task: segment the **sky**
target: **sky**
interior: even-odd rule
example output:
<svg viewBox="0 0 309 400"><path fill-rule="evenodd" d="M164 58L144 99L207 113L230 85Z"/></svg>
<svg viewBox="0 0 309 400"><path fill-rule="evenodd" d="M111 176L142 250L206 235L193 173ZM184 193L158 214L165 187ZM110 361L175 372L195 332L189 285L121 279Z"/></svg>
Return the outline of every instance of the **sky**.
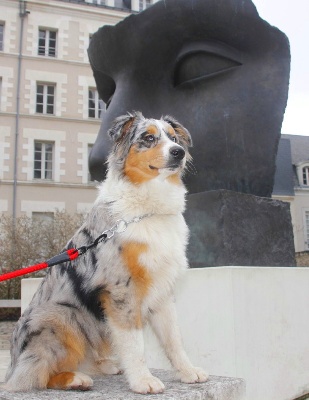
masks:
<svg viewBox="0 0 309 400"><path fill-rule="evenodd" d="M254 3L261 17L272 25L276 26L288 36L290 42L291 52L291 70L289 94L288 102L282 127L282 133L287 134L305 135L309 137L309 0L253 0Z"/></svg>

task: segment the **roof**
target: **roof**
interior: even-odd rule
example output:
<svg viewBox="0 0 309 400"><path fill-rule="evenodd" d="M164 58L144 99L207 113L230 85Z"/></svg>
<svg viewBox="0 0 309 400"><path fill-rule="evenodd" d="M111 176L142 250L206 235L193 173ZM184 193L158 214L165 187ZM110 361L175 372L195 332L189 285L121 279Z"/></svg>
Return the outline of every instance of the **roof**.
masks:
<svg viewBox="0 0 309 400"><path fill-rule="evenodd" d="M291 135L283 134L280 139L276 161L276 170L273 194L276 195L294 195L294 188L302 185L298 181L296 169L297 165L304 162L309 162L309 136Z"/></svg>
<svg viewBox="0 0 309 400"><path fill-rule="evenodd" d="M280 136L284 139L289 139L291 145L292 165L296 165L302 162L307 161L309 162L309 136L291 135L284 134L284 135Z"/></svg>

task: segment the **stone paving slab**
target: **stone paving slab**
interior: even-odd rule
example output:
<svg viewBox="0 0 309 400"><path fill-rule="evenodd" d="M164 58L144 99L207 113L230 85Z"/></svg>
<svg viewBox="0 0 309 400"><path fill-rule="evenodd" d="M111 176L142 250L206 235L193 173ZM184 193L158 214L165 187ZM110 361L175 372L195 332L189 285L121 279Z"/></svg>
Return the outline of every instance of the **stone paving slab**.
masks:
<svg viewBox="0 0 309 400"><path fill-rule="evenodd" d="M245 386L244 380L237 378L211 376L208 382L201 384L186 384L179 382L171 371L157 370L152 370L153 374L161 379L166 388L164 393L160 394L143 395L132 393L129 388L124 376L119 375L113 376L107 376L94 380L94 385L91 391L84 392L72 391L46 390L42 391L13 393L7 392L0 389L0 400L76 400L136 400L140 400L144 397L151 398L151 400L244 400Z"/></svg>
<svg viewBox="0 0 309 400"><path fill-rule="evenodd" d="M11 335L13 331L16 321L1 321L0 324L0 350L9 350L10 346L10 341Z"/></svg>
<svg viewBox="0 0 309 400"><path fill-rule="evenodd" d="M9 365L10 361L10 354L9 350L0 350L0 388L1 386L1 382L4 382L5 377L7 369ZM1 397L0 399L1 400Z"/></svg>

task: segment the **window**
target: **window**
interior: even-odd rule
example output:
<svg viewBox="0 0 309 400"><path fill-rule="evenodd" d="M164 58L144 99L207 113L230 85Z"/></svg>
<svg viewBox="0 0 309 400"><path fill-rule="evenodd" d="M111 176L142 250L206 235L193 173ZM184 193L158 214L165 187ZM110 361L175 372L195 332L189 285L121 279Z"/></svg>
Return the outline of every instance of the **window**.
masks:
<svg viewBox="0 0 309 400"><path fill-rule="evenodd" d="M132 0L114 0L114 7L122 9L127 9L131 10Z"/></svg>
<svg viewBox="0 0 309 400"><path fill-rule="evenodd" d="M41 84L37 84L36 103L36 111L37 113L48 114L54 114L54 103L55 89L55 85L45 84L39 83Z"/></svg>
<svg viewBox="0 0 309 400"><path fill-rule="evenodd" d="M45 223L49 223L54 221L54 213L52 212L32 212L32 220L36 222Z"/></svg>
<svg viewBox="0 0 309 400"><path fill-rule="evenodd" d="M99 5L105 5L105 0L85 0L86 3L94 4Z"/></svg>
<svg viewBox="0 0 309 400"><path fill-rule="evenodd" d="M88 94L89 92L88 107L88 117L91 118L100 118L102 110L102 102L99 97L98 91L94 88L89 88Z"/></svg>
<svg viewBox="0 0 309 400"><path fill-rule="evenodd" d="M3 51L4 47L4 23L0 23L0 51Z"/></svg>
<svg viewBox="0 0 309 400"><path fill-rule="evenodd" d="M309 166L307 166L302 169L302 171L303 185L307 185L308 187L309 183Z"/></svg>
<svg viewBox="0 0 309 400"><path fill-rule="evenodd" d="M56 31L43 29L39 29L38 53L38 55L54 57L56 56Z"/></svg>
<svg viewBox="0 0 309 400"><path fill-rule="evenodd" d="M54 146L53 143L35 141L34 146L34 179L46 179L51 180L53 177L53 150Z"/></svg>
<svg viewBox="0 0 309 400"><path fill-rule="evenodd" d="M146 9L152 5L152 0L139 0L139 7L140 11L142 11Z"/></svg>
<svg viewBox="0 0 309 400"><path fill-rule="evenodd" d="M95 179L91 176L91 174L89 170L89 168L87 165L88 173L88 182L94 182ZM88 156L87 160L89 160L90 153L93 147L93 144L88 144Z"/></svg>

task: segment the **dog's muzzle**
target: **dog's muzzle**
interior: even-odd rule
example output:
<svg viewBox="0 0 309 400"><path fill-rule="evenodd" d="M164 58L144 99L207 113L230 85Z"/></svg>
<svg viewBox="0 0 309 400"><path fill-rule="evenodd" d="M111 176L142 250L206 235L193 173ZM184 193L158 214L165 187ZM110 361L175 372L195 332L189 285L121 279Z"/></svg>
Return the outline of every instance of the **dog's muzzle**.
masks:
<svg viewBox="0 0 309 400"><path fill-rule="evenodd" d="M183 148L179 146L170 148L169 152L171 156L172 156L174 160L179 160L179 161L183 159L185 155L185 152Z"/></svg>

